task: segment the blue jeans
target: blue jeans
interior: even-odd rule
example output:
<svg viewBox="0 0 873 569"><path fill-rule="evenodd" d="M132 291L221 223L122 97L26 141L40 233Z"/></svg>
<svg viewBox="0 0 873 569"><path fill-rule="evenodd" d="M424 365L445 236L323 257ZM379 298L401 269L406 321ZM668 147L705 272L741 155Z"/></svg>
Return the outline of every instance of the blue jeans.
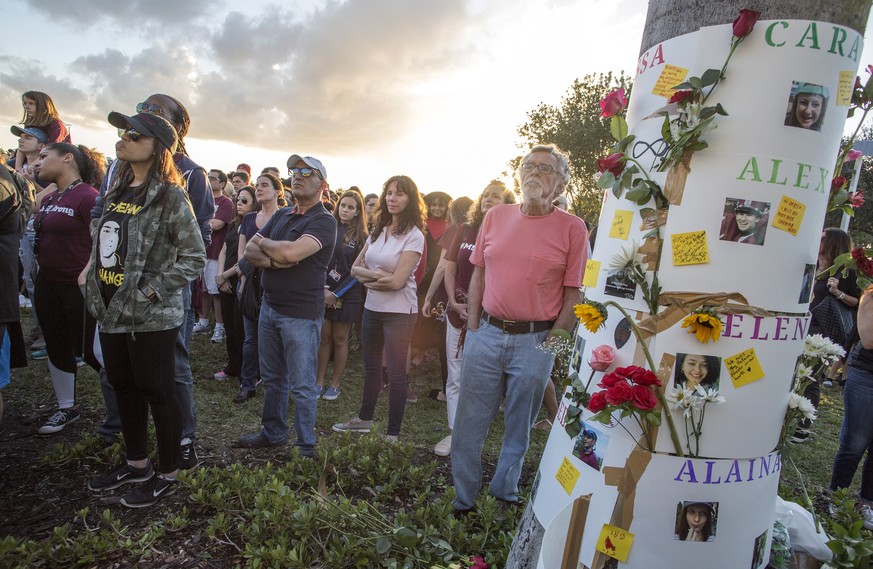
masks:
<svg viewBox="0 0 873 569"><path fill-rule="evenodd" d="M240 376L242 388L252 391L256 389L256 384L260 375L258 346L259 342L258 328L259 326L258 321L242 316L244 334L241 371Z"/></svg>
<svg viewBox="0 0 873 569"><path fill-rule="evenodd" d="M848 487L851 483L858 466L865 452L867 453L861 475L860 497L864 500L873 503L873 417L870 412L873 408L873 373L849 365L844 392L844 416L840 436L840 446L834 460L832 479L829 487L833 490Z"/></svg>
<svg viewBox="0 0 873 569"><path fill-rule="evenodd" d="M193 283L188 283L182 290L183 305L185 309L185 316L180 328L174 351L175 384L181 417L182 438L194 439L196 432L196 417L193 393L193 377L190 364L190 342L196 317L196 311L192 306L192 289Z"/></svg>
<svg viewBox="0 0 873 569"><path fill-rule="evenodd" d="M453 479L456 492L455 508L462 510L473 508L482 484L481 457L485 439L502 400L505 396L504 419L505 434L495 472L490 485L490 493L496 498L510 502L518 502L518 483L525 455L528 449L530 430L539 410L554 361L554 354L538 348L549 335L548 331L524 334L505 334L498 328L490 325L481 320L478 330L467 330L461 372L459 401L454 423L451 454Z"/></svg>
<svg viewBox="0 0 873 569"><path fill-rule="evenodd" d="M407 314L401 313L377 312L365 309L362 327L362 342L363 360L365 376L362 401L358 417L363 420L373 420L376 405L382 386L382 355L384 350L387 362L387 372L390 386L389 397L389 416L387 434L397 436L400 432L405 409L407 385L406 360L418 313Z"/></svg>
<svg viewBox="0 0 873 569"><path fill-rule="evenodd" d="M262 416L263 433L270 442L279 443L287 440L289 432L287 421L289 391L294 400L295 406L294 426L297 436L295 444L303 454L312 454L316 441L315 431L316 405L319 391L316 385L317 367L317 355L323 318L312 320L289 317L281 314L271 308L267 302L262 302L258 330L259 338L260 366L264 389L264 404Z"/></svg>

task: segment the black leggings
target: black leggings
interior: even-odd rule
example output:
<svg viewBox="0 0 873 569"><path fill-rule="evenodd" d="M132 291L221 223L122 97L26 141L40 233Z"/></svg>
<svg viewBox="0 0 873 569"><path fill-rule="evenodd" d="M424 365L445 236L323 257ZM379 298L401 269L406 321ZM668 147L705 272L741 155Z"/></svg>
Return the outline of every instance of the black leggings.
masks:
<svg viewBox="0 0 873 569"><path fill-rule="evenodd" d="M175 386L174 346L179 332L178 328L154 332L118 333L99 333L107 376L115 391L126 447L126 455L129 460L141 460L147 458L147 423L150 409L155 425L159 462L158 472L171 473L177 469L180 457L181 423L181 414Z"/></svg>
<svg viewBox="0 0 873 569"><path fill-rule="evenodd" d="M226 349L228 356L228 362L224 371L229 375L235 377L239 377L241 372L244 335L243 326L242 313L239 307L235 294L230 294L221 292L220 295L222 314L225 326L225 333Z"/></svg>
<svg viewBox="0 0 873 569"><path fill-rule="evenodd" d="M81 356L83 352L84 307L84 299L77 284L62 283L48 279L40 272L36 277L34 294L37 317L42 328L49 360L56 368L64 372L75 374L77 369L76 356Z"/></svg>

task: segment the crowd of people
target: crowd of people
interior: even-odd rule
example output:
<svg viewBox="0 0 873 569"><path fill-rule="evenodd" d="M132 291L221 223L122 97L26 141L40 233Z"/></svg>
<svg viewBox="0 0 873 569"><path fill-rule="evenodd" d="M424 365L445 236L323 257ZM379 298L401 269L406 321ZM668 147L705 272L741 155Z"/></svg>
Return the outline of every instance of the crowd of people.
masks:
<svg viewBox="0 0 873 569"><path fill-rule="evenodd" d="M400 440L406 404L418 400L407 379L431 348L439 357L441 382L434 397L446 403L449 434L434 447L434 454L451 457L457 511L473 509L482 485L481 457L487 432L502 405L505 434L489 492L504 503L516 503L522 464L537 413L545 405L549 418L536 426L549 429L558 406L552 381L554 330L572 331L589 244L586 224L566 211L565 190L570 178L568 157L552 145L534 146L518 165L519 196L494 179L474 199L422 192L409 176L390 176L379 193L363 194L359 188L331 191L326 166L315 156L291 154L285 179L277 167L265 167L256 176L246 163L229 172L201 167L188 156L184 143L191 119L182 102L165 94L150 95L130 115L114 111L106 118L119 134L113 161L93 149L74 144L50 96L33 90L22 94L23 118L10 128L19 145L0 170L0 389L30 357L46 360L58 407L37 430L40 435L56 434L81 417L76 402L77 369L86 364L98 371L107 412L99 432L110 442L124 434L125 461L87 484L97 493L136 483L120 500L127 507L146 507L175 490L177 472L197 467L197 428L189 350L192 334L206 334L226 347L227 363L212 378L240 381L233 402L243 404L263 389L261 429L241 436L233 444L247 449L286 445L292 438L288 398L294 401L293 442L302 457L315 457L317 402L340 398L353 328L360 343L365 377L358 414L332 426L337 432L371 432L380 392L388 393L387 441ZM847 487L866 451L861 490L866 525L873 528L873 429L865 414L873 399L873 290L858 291L854 279L819 274L812 288L812 331L827 333L816 309L825 299L859 312L854 337L832 338L854 348L845 367L846 411L831 487ZM818 262L819 271L852 247L849 235L835 228L823 232ZM692 354L679 364L685 382L705 382L715 364ZM26 339L20 324L20 305L32 305L36 326ZM156 429L158 463L153 465L146 450L149 416ZM678 539L701 532L691 523L693 504ZM792 439L800 444L809 436L811 424L803 423ZM821 381L838 380L836 366ZM818 404L818 384L807 395Z"/></svg>
<svg viewBox="0 0 873 569"><path fill-rule="evenodd" d="M107 413L99 431L109 443L124 435L125 461L87 483L97 493L135 484L120 500L127 507L147 507L175 490L177 472L197 467L197 428L189 350L192 334L206 334L226 347L227 361L212 378L240 382L232 401L241 405L263 390L261 428L234 441L235 447L256 448L294 444L302 457L315 457L317 402L355 396L342 390L353 328L360 346L365 376L358 415L332 427L337 431L371 432L379 393L388 396L387 441L400 440L406 404L418 400L407 379L432 349L440 363L441 381L433 397L446 402L449 435L433 448L436 455L452 457L459 511L471 509L481 486L480 458L485 435L504 398L506 435L490 493L507 502L518 501L518 482L532 424L545 398L553 419L554 391L545 392L554 357L540 348L554 327L572 332L588 245L585 223L560 208L569 176L568 158L553 146L535 146L519 167L522 202L501 182L492 179L475 200L438 192L423 193L408 175L391 176L379 192L365 195L356 187L333 192L322 160L297 153L287 158L287 179L273 166L255 173L244 163L231 172L201 167L188 156L184 143L191 119L181 101L162 93L149 96L129 114L113 110L106 120L119 131L114 160L73 142L50 96L33 90L22 95L24 118L10 129L20 142L3 169L0 247L4 263L0 278L21 296L5 298L0 313L5 373L30 359L46 359L58 406L37 430L41 436L56 434L81 417L75 396L78 368L86 364L99 372ZM24 338L18 306L32 305L35 328ZM157 445L156 464L147 454L148 422L153 421ZM530 259L527 275L516 275L519 255Z"/></svg>

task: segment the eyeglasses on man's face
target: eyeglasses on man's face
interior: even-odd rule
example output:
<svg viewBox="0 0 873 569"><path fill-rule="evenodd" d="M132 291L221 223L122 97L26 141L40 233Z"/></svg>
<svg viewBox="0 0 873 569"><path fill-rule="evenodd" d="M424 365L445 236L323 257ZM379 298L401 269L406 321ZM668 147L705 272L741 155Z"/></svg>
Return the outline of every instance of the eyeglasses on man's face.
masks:
<svg viewBox="0 0 873 569"><path fill-rule="evenodd" d="M535 171L535 170L542 174L549 174L556 173L556 168L548 164L537 164L528 162L521 165L522 172L527 173L531 173Z"/></svg>

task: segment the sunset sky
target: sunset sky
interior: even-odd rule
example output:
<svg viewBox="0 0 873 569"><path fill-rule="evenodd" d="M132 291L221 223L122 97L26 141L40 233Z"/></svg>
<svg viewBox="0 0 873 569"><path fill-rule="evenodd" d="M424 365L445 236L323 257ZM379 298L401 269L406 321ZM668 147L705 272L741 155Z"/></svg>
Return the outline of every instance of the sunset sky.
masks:
<svg viewBox="0 0 873 569"><path fill-rule="evenodd" d="M646 11L646 1L498 0L309 0L232 2L219 0L79 0L68 4L47 0L18 0L4 4L4 40L0 50L0 119L10 126L21 120L20 92L33 89L51 94L76 141L112 154L116 135L105 119L112 109L132 114L136 103L159 91L181 99L193 117L186 143L192 158L204 167L229 170L242 161L259 170L268 164L283 167L290 153L310 154L323 159L332 188L359 185L365 192L378 191L385 179L396 173L410 174L423 191L442 190L454 195L477 194L491 178L500 177L510 159L519 154L517 128L540 101L556 105L575 77L606 71L634 73ZM8 133L2 147L15 147L17 138ZM866 47L861 67L873 62Z"/></svg>

